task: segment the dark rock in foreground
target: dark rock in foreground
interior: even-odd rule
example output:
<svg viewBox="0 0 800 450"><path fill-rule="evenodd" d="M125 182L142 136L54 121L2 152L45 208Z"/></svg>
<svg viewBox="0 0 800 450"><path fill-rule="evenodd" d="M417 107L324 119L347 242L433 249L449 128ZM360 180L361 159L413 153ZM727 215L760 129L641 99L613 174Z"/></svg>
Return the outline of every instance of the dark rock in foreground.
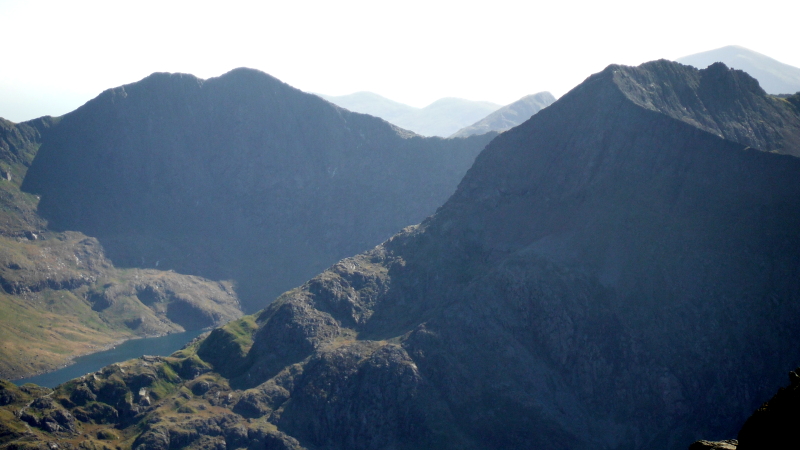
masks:
<svg viewBox="0 0 800 450"><path fill-rule="evenodd" d="M766 402L748 418L738 434L739 450L765 449L776 448L787 448L797 444L800 422L800 368L789 373L790 382L789 386L782 387L770 400Z"/></svg>

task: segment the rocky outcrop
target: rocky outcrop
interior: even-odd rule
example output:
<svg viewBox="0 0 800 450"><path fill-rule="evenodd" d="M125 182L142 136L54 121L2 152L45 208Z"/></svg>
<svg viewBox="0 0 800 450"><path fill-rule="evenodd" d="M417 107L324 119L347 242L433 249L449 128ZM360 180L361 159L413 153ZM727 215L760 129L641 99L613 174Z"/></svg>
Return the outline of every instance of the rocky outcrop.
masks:
<svg viewBox="0 0 800 450"><path fill-rule="evenodd" d="M46 117L24 123L16 124L0 118L0 236L35 240L46 227L46 222L36 213L37 198L20 192L19 187L40 146L42 135L58 120Z"/></svg>
<svg viewBox="0 0 800 450"><path fill-rule="evenodd" d="M0 171L2 171L2 178L13 183L18 186L22 181L35 156L42 139L42 134L47 132L52 126L58 123L58 119L57 120L48 116L18 124L0 118Z"/></svg>
<svg viewBox="0 0 800 450"><path fill-rule="evenodd" d="M738 444L736 440L712 441L701 440L696 442L689 446L689 450L736 450Z"/></svg>
<svg viewBox="0 0 800 450"><path fill-rule="evenodd" d="M728 140L757 149L800 156L800 127L797 120L797 109L778 98L766 95L756 80L743 71L730 69L721 63L716 63L703 70L696 69L662 60L635 68L619 66L612 66L596 76L594 82L610 77L628 99L642 108L661 113ZM593 81L591 77L584 86ZM737 92L732 97L729 92Z"/></svg>
<svg viewBox="0 0 800 450"><path fill-rule="evenodd" d="M109 90L65 117L47 133L22 188L42 196L38 209L54 229L79 231L98 238L112 261L119 266L176 270L216 280L234 280L246 310L256 312L281 293L299 284L341 258L367 250L409 224L418 223L444 202L492 135L456 140L422 137L393 126L380 119L347 111L254 70L238 69L209 81L182 74L154 74L139 82Z"/></svg>

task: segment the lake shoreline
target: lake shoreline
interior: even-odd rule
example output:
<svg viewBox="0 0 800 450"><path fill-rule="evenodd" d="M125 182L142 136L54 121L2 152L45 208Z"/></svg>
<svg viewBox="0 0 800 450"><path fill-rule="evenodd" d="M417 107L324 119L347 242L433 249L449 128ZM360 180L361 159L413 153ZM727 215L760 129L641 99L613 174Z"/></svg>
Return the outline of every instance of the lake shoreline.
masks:
<svg viewBox="0 0 800 450"><path fill-rule="evenodd" d="M175 351L179 350L203 334L209 332L211 328L174 333L169 333L157 336L138 336L127 339L123 339L104 346L99 350L81 355L72 356L68 363L53 370L9 380L20 387L28 382L51 388L77 377L96 371L103 367L115 363L137 358L145 354L161 356L167 356ZM143 341L150 341L148 346L144 347ZM152 348L153 352L143 352ZM82 366L81 370L74 368Z"/></svg>
<svg viewBox="0 0 800 450"><path fill-rule="evenodd" d="M62 364L51 370L40 371L20 377L10 378L9 381L15 383L19 380L22 380L44 375L58 371L74 365L76 359L109 350L115 348L115 347L131 340L137 339L148 338L136 336L128 339L121 339L100 347L96 350L90 352L78 354L70 356L65 364ZM160 336L152 336L155 337L161 337L166 335L162 335Z"/></svg>

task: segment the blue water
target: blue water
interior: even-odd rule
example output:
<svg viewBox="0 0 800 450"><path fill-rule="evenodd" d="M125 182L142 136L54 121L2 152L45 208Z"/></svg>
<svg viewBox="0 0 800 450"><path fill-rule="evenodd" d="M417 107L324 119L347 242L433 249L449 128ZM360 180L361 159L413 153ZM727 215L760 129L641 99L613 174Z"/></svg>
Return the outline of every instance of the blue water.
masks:
<svg viewBox="0 0 800 450"><path fill-rule="evenodd" d="M161 337L136 339L126 341L112 349L76 358L71 365L48 373L14 381L19 386L26 383L32 383L42 386L53 388L62 383L89 373L95 372L108 365L115 363L137 358L143 355L153 355L166 356L180 349L187 343L202 333L205 330L195 330L182 333L175 333Z"/></svg>

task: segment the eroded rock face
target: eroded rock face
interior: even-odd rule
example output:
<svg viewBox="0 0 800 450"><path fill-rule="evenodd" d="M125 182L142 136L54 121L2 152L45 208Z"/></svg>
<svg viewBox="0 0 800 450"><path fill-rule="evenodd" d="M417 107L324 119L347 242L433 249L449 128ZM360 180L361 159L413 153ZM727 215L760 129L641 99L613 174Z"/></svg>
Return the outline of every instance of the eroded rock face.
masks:
<svg viewBox="0 0 800 450"><path fill-rule="evenodd" d="M797 122L795 109L790 107L777 97L767 96L756 80L743 71L730 69L721 63L716 63L702 70L662 60L636 67L612 66L594 77L611 76L623 94L637 105L672 117L729 140L764 151L773 151L800 156L799 143L800 127Z"/></svg>

